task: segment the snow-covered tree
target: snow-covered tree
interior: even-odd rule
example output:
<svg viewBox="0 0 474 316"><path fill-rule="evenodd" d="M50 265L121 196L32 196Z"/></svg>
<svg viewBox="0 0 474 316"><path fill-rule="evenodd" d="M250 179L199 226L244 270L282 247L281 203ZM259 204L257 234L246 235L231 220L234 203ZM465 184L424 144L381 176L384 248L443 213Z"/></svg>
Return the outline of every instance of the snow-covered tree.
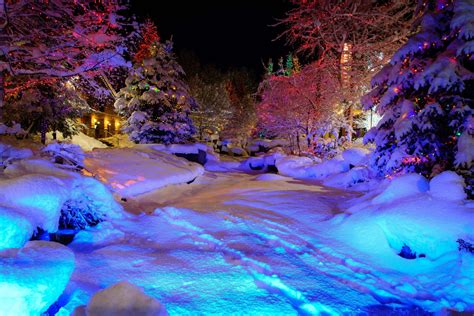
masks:
<svg viewBox="0 0 474 316"><path fill-rule="evenodd" d="M344 119L342 111L338 111L337 92L337 79L328 71L317 62L306 66L299 72L294 72L290 69L285 71L293 74L286 76L270 75L260 84L259 91L260 102L257 106L259 132L269 137L287 138L291 143L295 143L299 152L303 150L300 139L307 139L303 149L314 150L325 136L331 135L336 143L339 139L339 131L344 125ZM316 154L324 154L322 151Z"/></svg>
<svg viewBox="0 0 474 316"><path fill-rule="evenodd" d="M16 82L18 76L35 79L57 77L67 77L84 74L92 70L107 69L111 67L128 65L122 56L126 49L122 44L123 38L121 33L126 20L119 14L124 8L123 1L116 0L96 1L77 0L79 1L61 0L35 1L31 0L10 0L0 2L0 111L4 100L4 87L7 81Z"/></svg>
<svg viewBox="0 0 474 316"><path fill-rule="evenodd" d="M226 74L226 90L231 102L232 115L226 127L222 132L222 137L233 140L237 143L244 145L255 130L256 121L255 102L255 88L256 84L253 75L248 70L244 69L233 69Z"/></svg>
<svg viewBox="0 0 474 316"><path fill-rule="evenodd" d="M79 125L76 119L89 110L89 106L80 96L69 82L56 78L52 78L46 81L41 79L35 82L30 79L22 83L17 83L15 89L7 89L7 101L4 109L5 113L5 118L8 118L7 123L19 123L25 128L27 133L40 133L43 145L46 140L46 133L50 131L60 131L66 138L78 132Z"/></svg>
<svg viewBox="0 0 474 316"><path fill-rule="evenodd" d="M375 108L383 117L378 126L369 132L366 139L377 144L373 162L383 175L398 172L418 172L428 176L432 176L444 170L455 169L472 182L473 176L474 138L474 121L473 117L474 101L474 3L470 0L437 0L423 2L424 13L419 32L395 53L390 63L372 79L374 88L364 99L365 108Z"/></svg>
<svg viewBox="0 0 474 316"><path fill-rule="evenodd" d="M294 6L280 22L288 28L281 35L287 39L288 44L296 47L297 52L306 54L309 61L319 61L339 79L339 91L347 106L346 117L352 127L353 119L355 110L361 107L359 101L361 96L368 91L370 78L387 60L399 46L405 42L410 32L411 22L415 17L416 0L397 1L347 0L291 0ZM350 127L347 131L347 138L351 138L352 131Z"/></svg>
<svg viewBox="0 0 474 316"><path fill-rule="evenodd" d="M199 137L202 139L205 130L219 133L224 130L231 119L233 114L233 110L228 93L226 89L226 77L219 71L212 67L204 67L200 72L192 76L188 81L191 93L197 102L197 106L192 115L194 124L198 130Z"/></svg>
<svg viewBox="0 0 474 316"><path fill-rule="evenodd" d="M195 132L195 128L190 117L190 112L195 106L195 101L190 95L188 85L183 81L184 73L181 67L177 62L173 53L171 42L161 43L156 27L152 22L147 22L143 29L143 40L134 59L134 65L126 81L126 85L118 94L118 98L115 104L116 110L128 120L123 129L135 143L181 143L190 140Z"/></svg>

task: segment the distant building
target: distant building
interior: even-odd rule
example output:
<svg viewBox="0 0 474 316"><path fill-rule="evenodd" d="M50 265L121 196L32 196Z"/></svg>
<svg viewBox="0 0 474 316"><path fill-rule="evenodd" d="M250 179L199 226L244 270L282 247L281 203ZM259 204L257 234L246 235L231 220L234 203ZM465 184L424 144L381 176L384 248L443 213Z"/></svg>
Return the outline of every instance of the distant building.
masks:
<svg viewBox="0 0 474 316"><path fill-rule="evenodd" d="M98 138L105 138L113 136L120 133L121 125L122 120L114 111L112 107L108 106L103 111L95 110L93 109L90 114L85 115L81 118L81 122L85 127L84 133L91 137Z"/></svg>

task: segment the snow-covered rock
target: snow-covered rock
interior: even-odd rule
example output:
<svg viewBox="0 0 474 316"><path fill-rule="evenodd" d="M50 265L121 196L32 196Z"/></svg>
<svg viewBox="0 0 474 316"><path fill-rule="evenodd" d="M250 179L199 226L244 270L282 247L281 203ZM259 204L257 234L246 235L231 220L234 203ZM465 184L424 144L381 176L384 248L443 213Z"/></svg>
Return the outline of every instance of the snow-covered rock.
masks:
<svg viewBox="0 0 474 316"><path fill-rule="evenodd" d="M421 175L417 174L407 174L396 178L391 181L387 187L383 192L373 199L373 204L378 204L385 203L403 198L409 197L421 193L423 193L429 190L429 183L427 179Z"/></svg>
<svg viewBox="0 0 474 316"><path fill-rule="evenodd" d="M433 197L446 200L455 201L461 201L466 199L467 195L464 190L465 185L464 180L461 176L452 171L445 171L438 175L433 178L430 182L430 192Z"/></svg>
<svg viewBox="0 0 474 316"><path fill-rule="evenodd" d="M18 248L23 246L31 237L35 228L28 219L24 215L17 212L15 210L0 206L0 250L11 248Z"/></svg>
<svg viewBox="0 0 474 316"><path fill-rule="evenodd" d="M32 235L33 231L38 227L51 233L57 231L61 216L66 204L75 207L74 212L82 212L80 216L92 215L96 218L105 219L122 217L123 209L116 201L108 189L96 179L63 169L59 169L52 163L45 160L31 160L21 160L9 165L4 172L5 178L0 179L0 216L4 230L0 231L0 248L21 247Z"/></svg>
<svg viewBox="0 0 474 316"><path fill-rule="evenodd" d="M105 183L115 192L124 197L134 196L150 192L169 185L180 184L190 182L203 174L204 168L200 165L172 155L144 146L133 148L109 149L97 149L89 153L89 157L85 161L86 168L94 174L98 176L101 181Z"/></svg>
<svg viewBox="0 0 474 316"><path fill-rule="evenodd" d="M338 174L349 171L350 167L350 164L344 160L339 155L337 157L309 167L306 171L307 178L323 179L331 175Z"/></svg>
<svg viewBox="0 0 474 316"><path fill-rule="evenodd" d="M47 231L52 232L57 231L61 207L68 199L69 194L65 185L60 179L48 175L29 174L11 179L0 180L0 205L14 210L26 217L30 221L34 228L39 227Z"/></svg>
<svg viewBox="0 0 474 316"><path fill-rule="evenodd" d="M370 150L369 150L365 148L356 147L345 150L342 154L343 159L348 163L354 166L357 166L364 162L367 158L367 156L371 153Z"/></svg>
<svg viewBox="0 0 474 316"><path fill-rule="evenodd" d="M232 153L232 154L244 157L248 157L248 154L246 150L240 147L232 147L234 148L230 148L230 150Z"/></svg>
<svg viewBox="0 0 474 316"><path fill-rule="evenodd" d="M275 164L279 174L286 176L298 178L305 178L307 175L307 171L306 173L308 167L314 165L314 161L307 157L291 156L284 156L277 159Z"/></svg>
<svg viewBox="0 0 474 316"><path fill-rule="evenodd" d="M97 292L92 298L86 308L86 314L89 316L127 316L131 315L152 316L166 316L168 314L164 306L156 299L145 294L142 289L130 283L123 281L112 286L104 290Z"/></svg>
<svg viewBox="0 0 474 316"><path fill-rule="evenodd" d="M63 292L74 269L75 262L73 252L63 245L56 243L41 241L33 241L26 244L25 248L0 251L0 315L10 316L27 315L35 316L39 315L47 310L59 297Z"/></svg>

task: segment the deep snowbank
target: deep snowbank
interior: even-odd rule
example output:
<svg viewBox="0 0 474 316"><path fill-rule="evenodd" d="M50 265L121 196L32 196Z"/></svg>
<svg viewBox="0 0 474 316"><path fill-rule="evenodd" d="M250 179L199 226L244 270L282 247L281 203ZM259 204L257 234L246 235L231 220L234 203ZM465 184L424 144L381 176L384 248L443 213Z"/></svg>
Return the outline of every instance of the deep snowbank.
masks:
<svg viewBox="0 0 474 316"><path fill-rule="evenodd" d="M443 308L454 308L460 311L474 309L474 256L466 250L460 249L460 240L470 243L474 243L474 204L462 199L446 199L444 195L436 196L442 186L446 191L459 192L463 191L462 178L447 171L437 176L429 182L418 174L409 174L380 184L378 192L371 192L359 199L351 201L352 206L346 212L335 217L332 221L328 234L354 251L353 256L357 258L353 263L354 268L360 270L363 265L357 266L362 261L384 272L383 277L388 283L384 289L375 292L382 297L396 296L403 297L404 301L419 305L430 311L438 311ZM406 285L399 284L400 274L404 278ZM421 299L428 294L432 299ZM428 191L431 185L434 191Z"/></svg>
<svg viewBox="0 0 474 316"><path fill-rule="evenodd" d="M26 244L25 248L19 249L11 249L0 251L0 314L7 316L29 315L34 316L40 315L48 309L59 297L63 292L74 269L74 253L66 247L56 243L41 241L33 241Z"/></svg>

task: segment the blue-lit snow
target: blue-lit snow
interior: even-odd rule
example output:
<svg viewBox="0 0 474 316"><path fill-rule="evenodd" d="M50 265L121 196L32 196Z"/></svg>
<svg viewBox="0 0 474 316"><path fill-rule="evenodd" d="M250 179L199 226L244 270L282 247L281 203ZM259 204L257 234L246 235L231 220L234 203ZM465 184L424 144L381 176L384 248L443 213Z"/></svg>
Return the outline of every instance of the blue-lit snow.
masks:
<svg viewBox="0 0 474 316"><path fill-rule="evenodd" d="M37 316L46 311L52 304L56 302L64 290L74 269L74 255L71 250L61 244L42 241L30 241L22 249L11 249L0 251L0 315L7 316Z"/></svg>
<svg viewBox="0 0 474 316"><path fill-rule="evenodd" d="M114 221L98 228L83 232L70 246L76 254L76 268L66 291L70 299L59 314L67 315L78 306L86 304L95 292L124 280L143 288L145 292L164 304L170 315L215 314L279 315L360 314L395 314L403 312L424 314L424 310L438 311L444 308L472 309L474 303L472 270L474 263L470 254L459 254L452 241L438 250L445 254L440 258L402 259L387 243L391 241L386 232L378 226L383 217L365 218L363 222L344 223L352 217L346 211L351 207L343 203L358 197L358 193L326 188L316 184L287 178L254 176L241 173L206 173L193 184L169 187L130 200L124 205L132 212L144 212L136 216ZM409 232L410 215L393 211L394 221L401 221L392 227L394 232L401 226L400 235L412 240L420 240L417 235L402 235ZM427 221L427 227L421 233L435 236L440 215L449 204L441 203L435 220L429 220L429 214L419 220L417 228L424 228L423 220ZM441 235L455 238L460 226L453 222ZM360 205L371 206L371 199L360 198ZM458 211L464 219L468 204ZM426 200L428 193L420 192L418 198ZM472 234L471 226L466 226L466 235ZM346 233L337 234L337 228Z"/></svg>

